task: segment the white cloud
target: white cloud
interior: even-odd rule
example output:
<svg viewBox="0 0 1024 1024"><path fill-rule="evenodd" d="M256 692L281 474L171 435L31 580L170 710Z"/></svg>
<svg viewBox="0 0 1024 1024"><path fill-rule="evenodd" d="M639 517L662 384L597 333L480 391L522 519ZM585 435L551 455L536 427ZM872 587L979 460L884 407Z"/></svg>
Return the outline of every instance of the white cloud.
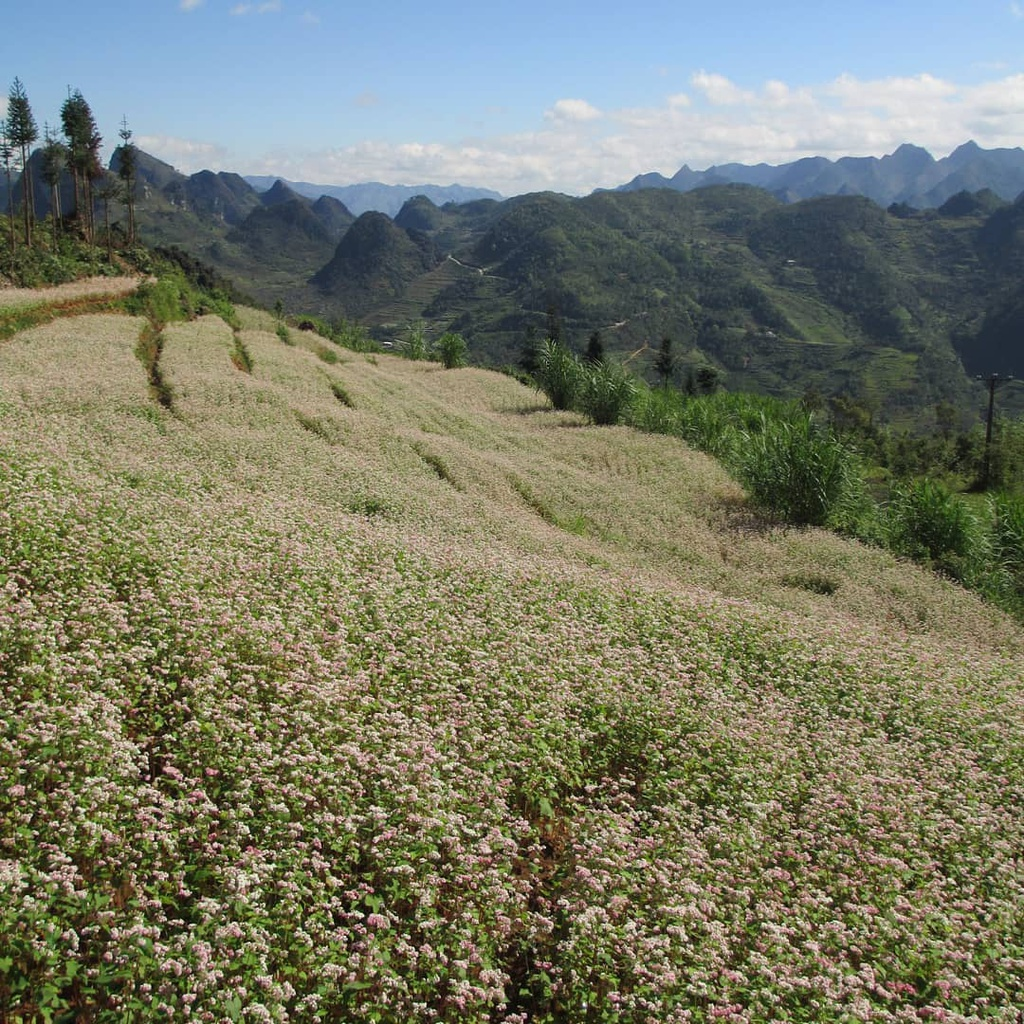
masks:
<svg viewBox="0 0 1024 1024"><path fill-rule="evenodd" d="M1011 2L1009 6L1009 11L1012 16L1017 19L1024 19L1024 5L1017 2Z"/></svg>
<svg viewBox="0 0 1024 1024"><path fill-rule="evenodd" d="M722 75L708 73L702 70L692 75L691 82L696 90L704 94L708 101L715 105L730 106L748 102L753 98L752 94L741 89Z"/></svg>
<svg viewBox="0 0 1024 1024"><path fill-rule="evenodd" d="M551 120L563 122L583 122L599 120L602 116L602 112L583 99L560 99L545 113L545 117Z"/></svg>
<svg viewBox="0 0 1024 1024"><path fill-rule="evenodd" d="M135 138L136 145L145 152L171 165L184 174L189 174L206 169L216 170L225 169L236 170L228 166L229 158L228 152L223 146L213 143L156 135L142 135Z"/></svg>
<svg viewBox="0 0 1024 1024"><path fill-rule="evenodd" d="M276 0L268 0L268 2L254 3L239 3L230 10L231 16L244 16L252 14L260 15L270 13L279 12L281 9L281 4Z"/></svg>
<svg viewBox="0 0 1024 1024"><path fill-rule="evenodd" d="M204 0L180 0L180 9L184 11L190 11L197 8L203 4Z"/></svg>
<svg viewBox="0 0 1024 1024"><path fill-rule="evenodd" d="M582 99L562 99L537 116L537 130L511 135L475 136L456 141L416 139L398 143L366 141L344 147L302 152L282 148L244 159L206 143L161 138L158 149L139 139L141 147L190 172L206 167L250 173L272 173L299 180L341 184L372 180L393 184L458 183L492 187L507 195L547 188L577 194L621 184L644 172L659 171L669 177L684 164L698 170L728 162L780 164L808 156L881 156L910 141L941 157L971 138L984 148L1017 147L1024 138L1024 73L964 86L929 75L863 81L847 75L809 87L771 79L755 89L741 88L720 75L703 72L694 78L690 94L668 93L657 105L601 111ZM372 93L357 102L373 102Z"/></svg>
<svg viewBox="0 0 1024 1024"><path fill-rule="evenodd" d="M320 24L320 17L313 12L308 10L306 10L301 16L300 20L305 24L316 26Z"/></svg>
<svg viewBox="0 0 1024 1024"><path fill-rule="evenodd" d="M904 111L954 96L958 91L956 86L927 74L914 77L893 77L865 82L843 74L825 89L825 95L837 96L848 109L877 109L892 113Z"/></svg>

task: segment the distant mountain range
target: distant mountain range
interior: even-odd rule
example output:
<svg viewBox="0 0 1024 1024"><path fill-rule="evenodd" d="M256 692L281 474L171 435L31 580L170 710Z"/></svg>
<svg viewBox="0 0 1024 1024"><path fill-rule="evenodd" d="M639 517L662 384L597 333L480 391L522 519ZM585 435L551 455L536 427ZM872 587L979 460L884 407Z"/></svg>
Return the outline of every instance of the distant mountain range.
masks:
<svg viewBox="0 0 1024 1024"><path fill-rule="evenodd" d="M422 195L430 199L432 203L442 206L449 202L463 203L481 199L503 199L502 194L489 189L466 187L457 184L442 186L430 184L422 185L389 185L373 182L341 186L297 182L272 176L249 176L244 178L252 187L261 192L271 188L277 181L282 181L297 194L313 199L326 195L342 202L356 217L368 211L382 212L394 218L408 199Z"/></svg>
<svg viewBox="0 0 1024 1024"><path fill-rule="evenodd" d="M377 181L343 186L292 181L274 176L243 176L235 173L204 170L190 175L183 174L155 156L139 151L139 176L146 188L163 192L174 199L175 205L191 208L196 212L221 217L226 223L239 223L255 206L260 205L259 195L272 192L278 183L287 187L289 198L301 197L316 200L325 197L344 205L351 219L369 211L385 213L390 217L395 217L408 199L424 195L439 207L449 203L464 203L482 199L502 200L502 195L494 190L458 185L387 185ZM41 178L41 150L36 150L30 158L29 169L34 181L37 213L42 218L49 214L50 191ZM65 210L73 204L70 177L66 176L62 186L62 202ZM7 182L0 176L0 213L8 209ZM109 169L116 173L119 163L119 150L114 150ZM16 203L21 202L20 180L16 178L13 188ZM272 199L266 205L275 205Z"/></svg>
<svg viewBox="0 0 1024 1024"><path fill-rule="evenodd" d="M958 193L988 189L1004 200L1013 200L1024 191L1024 148L985 150L970 140L942 159L935 159L926 149L906 143L891 154L883 157L845 157L833 162L823 157L811 157L776 166L766 164L748 165L733 163L713 166L703 171L694 171L685 165L669 179L656 172L639 175L616 191L633 191L650 188L666 188L684 192L711 185L746 184L765 189L786 203L826 195L864 195L885 208L894 203L921 209L937 208Z"/></svg>

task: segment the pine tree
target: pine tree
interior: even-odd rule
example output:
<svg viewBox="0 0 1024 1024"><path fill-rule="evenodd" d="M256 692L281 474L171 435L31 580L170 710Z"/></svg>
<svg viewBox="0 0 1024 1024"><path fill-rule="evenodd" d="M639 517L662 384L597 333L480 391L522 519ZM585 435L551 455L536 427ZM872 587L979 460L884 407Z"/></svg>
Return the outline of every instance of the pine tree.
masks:
<svg viewBox="0 0 1024 1024"><path fill-rule="evenodd" d="M696 371L695 378L696 389L700 394L709 395L717 391L721 383L721 378L718 370L714 366L707 365L701 367Z"/></svg>
<svg viewBox="0 0 1024 1024"><path fill-rule="evenodd" d="M663 386L667 387L671 382L675 374L676 362L673 350L673 342L670 336L666 336L662 339L658 355L655 361L655 371Z"/></svg>
<svg viewBox="0 0 1024 1024"><path fill-rule="evenodd" d="M38 130L27 95L19 78L15 78L8 96L8 105L6 121L6 133L10 144L20 150L22 171L22 198L24 210L25 244L31 245L31 232L35 214L33 184L29 166L29 159L32 146L38 138Z"/></svg>
<svg viewBox="0 0 1024 1024"><path fill-rule="evenodd" d="M56 252L62 216L60 190L60 179L67 162L67 150L47 125L44 129L44 144L41 157L41 178L50 187L52 234L54 252Z"/></svg>
<svg viewBox="0 0 1024 1024"><path fill-rule="evenodd" d="M121 190L113 176L102 180L101 184L96 194L103 206L104 224L104 233L108 263L113 263L113 245L110 221L110 202L119 198Z"/></svg>
<svg viewBox="0 0 1024 1024"><path fill-rule="evenodd" d="M10 231L10 242L12 267L16 245L16 235L14 223L14 196L12 184L12 179L16 154L6 134L6 127L5 123L0 123L0 159L3 163L6 180L8 203L8 215Z"/></svg>
<svg viewBox="0 0 1024 1024"><path fill-rule="evenodd" d="M526 374L533 374L538 367L539 345L535 326L531 325L527 327L522 352L519 361L519 365Z"/></svg>
<svg viewBox="0 0 1024 1024"><path fill-rule="evenodd" d="M604 360L604 348L599 331L595 330L590 336L585 354L585 358L587 362L593 365L603 364Z"/></svg>
<svg viewBox="0 0 1024 1024"><path fill-rule="evenodd" d="M561 317L554 302L548 304L547 313L547 323L545 337L553 342L558 343L563 342L563 327Z"/></svg>
<svg viewBox="0 0 1024 1024"><path fill-rule="evenodd" d="M129 245L133 245L135 241L136 226L135 221L134 193L137 168L137 149L132 141L132 133L127 124L126 118L123 118L119 136L122 141L120 148L118 174L124 186L124 200L127 208L128 220L127 240Z"/></svg>
<svg viewBox="0 0 1024 1024"><path fill-rule="evenodd" d="M69 94L61 109L61 121L68 152L68 166L71 171L73 182L73 197L74 209L70 212L79 217L83 202L81 176L82 128L80 122L81 107L76 101L76 97L81 97L79 92L73 96Z"/></svg>
<svg viewBox="0 0 1024 1024"><path fill-rule="evenodd" d="M61 111L62 126L69 150L69 163L74 181L76 212L87 240L91 242L94 234L93 213L93 182L103 175L99 159L99 150L102 142L91 109L78 89L64 102Z"/></svg>

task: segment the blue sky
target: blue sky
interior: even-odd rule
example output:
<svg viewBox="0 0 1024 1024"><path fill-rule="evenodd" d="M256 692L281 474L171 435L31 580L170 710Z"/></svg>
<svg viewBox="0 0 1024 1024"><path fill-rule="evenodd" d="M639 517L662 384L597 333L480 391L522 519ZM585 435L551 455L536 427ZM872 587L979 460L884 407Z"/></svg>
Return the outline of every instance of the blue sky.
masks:
<svg viewBox="0 0 1024 1024"><path fill-rule="evenodd" d="M989 148L1024 144L1024 0L807 2L800 0L577 2L518 0L514 3L391 0L357 7L314 0L130 0L49 0L44 4L21 4L0 38L0 65L7 87L17 75L24 84L38 122L56 125L68 86L83 91L109 144L125 116L141 147L188 173L207 168L326 183L461 184L489 187L509 195L545 188L580 195L655 170L670 176L685 163L695 170L726 161L779 163L805 156L882 155L909 141L942 156L970 138Z"/></svg>

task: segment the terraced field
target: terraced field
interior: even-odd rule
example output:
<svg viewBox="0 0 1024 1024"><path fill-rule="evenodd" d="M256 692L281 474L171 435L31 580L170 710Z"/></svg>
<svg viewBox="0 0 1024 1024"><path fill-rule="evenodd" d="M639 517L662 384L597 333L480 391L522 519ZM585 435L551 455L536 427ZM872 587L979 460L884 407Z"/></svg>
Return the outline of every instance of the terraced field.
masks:
<svg viewBox="0 0 1024 1024"><path fill-rule="evenodd" d="M1019 1020L1024 993L1024 645L1015 624L965 592L893 557L820 532L775 529L758 519L720 466L669 438L588 426L499 374L343 352L334 364L316 356L316 338L283 345L269 316L241 311L249 374L236 367L233 331L215 317L166 328L160 364L170 406L156 404L135 351L141 321L98 314L40 324L0 343L0 1020L612 1022Z"/></svg>

